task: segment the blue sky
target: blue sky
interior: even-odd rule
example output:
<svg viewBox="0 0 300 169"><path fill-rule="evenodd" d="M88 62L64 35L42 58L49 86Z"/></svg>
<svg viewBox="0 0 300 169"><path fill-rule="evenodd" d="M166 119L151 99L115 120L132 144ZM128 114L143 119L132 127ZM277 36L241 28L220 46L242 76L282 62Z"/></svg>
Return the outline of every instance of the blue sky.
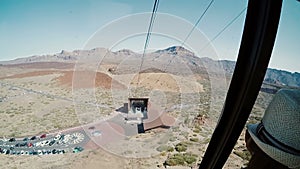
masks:
<svg viewBox="0 0 300 169"><path fill-rule="evenodd" d="M0 60L7 60L26 56L57 53L63 50L71 51L77 49L82 49L89 39L95 32L118 18L138 13L148 12L152 11L153 4L154 0L108 0L106 1L94 0L1 0L0 1ZM300 30L300 4L295 0L285 0L284 3L277 40L270 65L270 67L292 71L296 71L300 72L299 56L300 50L299 46L300 34L297 30ZM230 0L226 1L216 0L206 14L197 27L209 39L213 38L219 31L247 5L247 0ZM180 0L160 0L158 12L170 14L184 19L191 23L195 23L211 0L188 0L184 1ZM212 43L218 53L220 59L236 60L238 50L242 32L245 15L245 13ZM149 45L153 48L164 48L172 44L173 40L165 41L161 40L156 42L154 37ZM132 25L127 25L123 29L131 29ZM136 50L131 43L132 50ZM101 47L109 47L107 46L98 46Z"/></svg>

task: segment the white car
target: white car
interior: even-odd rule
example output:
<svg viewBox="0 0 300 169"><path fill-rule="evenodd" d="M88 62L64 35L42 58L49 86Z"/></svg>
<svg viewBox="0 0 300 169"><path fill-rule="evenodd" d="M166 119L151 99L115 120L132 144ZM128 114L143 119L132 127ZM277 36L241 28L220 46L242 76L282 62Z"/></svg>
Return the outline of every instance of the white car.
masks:
<svg viewBox="0 0 300 169"><path fill-rule="evenodd" d="M61 136L60 134L57 134L54 138L55 141L59 140Z"/></svg>
<svg viewBox="0 0 300 169"><path fill-rule="evenodd" d="M43 149L42 152L42 154L47 155L47 153L48 155L47 150Z"/></svg>
<svg viewBox="0 0 300 169"><path fill-rule="evenodd" d="M38 155L42 155L42 151L41 150L37 150Z"/></svg>
<svg viewBox="0 0 300 169"><path fill-rule="evenodd" d="M33 144L35 145L33 146L37 147L41 146L41 143L43 142L37 142Z"/></svg>
<svg viewBox="0 0 300 169"><path fill-rule="evenodd" d="M71 139L71 135L70 134L66 134L64 137L64 140L63 138L62 143L66 143Z"/></svg>
<svg viewBox="0 0 300 169"><path fill-rule="evenodd" d="M2 150L2 154L4 154L8 151L5 149L4 149Z"/></svg>
<svg viewBox="0 0 300 169"><path fill-rule="evenodd" d="M49 143L49 141L48 140L45 140L40 142L41 143L40 146L43 147Z"/></svg>
<svg viewBox="0 0 300 169"><path fill-rule="evenodd" d="M46 142L41 141L43 142L40 142L40 146L43 147L44 147L45 143Z"/></svg>

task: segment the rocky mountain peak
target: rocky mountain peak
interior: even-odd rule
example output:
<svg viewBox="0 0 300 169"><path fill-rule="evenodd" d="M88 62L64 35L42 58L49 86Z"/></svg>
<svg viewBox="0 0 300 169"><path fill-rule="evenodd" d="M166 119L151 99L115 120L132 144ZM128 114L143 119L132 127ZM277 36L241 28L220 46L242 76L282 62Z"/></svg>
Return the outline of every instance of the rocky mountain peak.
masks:
<svg viewBox="0 0 300 169"><path fill-rule="evenodd" d="M63 50L59 53L62 55L70 55L72 53L65 50Z"/></svg>
<svg viewBox="0 0 300 169"><path fill-rule="evenodd" d="M195 54L181 46L174 46L161 50L156 51L155 53L166 53L176 55L188 55L195 56L193 55Z"/></svg>
<svg viewBox="0 0 300 169"><path fill-rule="evenodd" d="M132 51L128 49L123 49L119 50L113 53L118 54L131 55L135 53L135 52Z"/></svg>

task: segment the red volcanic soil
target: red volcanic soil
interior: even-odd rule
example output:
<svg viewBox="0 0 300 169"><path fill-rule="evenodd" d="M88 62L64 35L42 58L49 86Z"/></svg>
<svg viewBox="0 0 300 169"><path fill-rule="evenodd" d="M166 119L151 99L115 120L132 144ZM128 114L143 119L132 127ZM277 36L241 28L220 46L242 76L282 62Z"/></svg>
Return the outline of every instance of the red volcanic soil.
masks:
<svg viewBox="0 0 300 169"><path fill-rule="evenodd" d="M33 62L31 63L26 63L14 64L0 65L3 67L12 68L16 68L33 69L70 69L74 68L75 63L71 63L55 62Z"/></svg>
<svg viewBox="0 0 300 169"><path fill-rule="evenodd" d="M56 73L59 73L59 71L55 71L49 70L51 71L39 71L29 72L17 74L9 76L3 77L0 78L1 79L8 79L23 78L29 77L42 76Z"/></svg>
<svg viewBox="0 0 300 169"><path fill-rule="evenodd" d="M17 74L10 76L5 77L1 77L0 80L3 79L10 79L23 78L30 77L43 76L51 74L62 74L58 77L53 79L57 82L57 83L61 85L66 87L81 88L89 88L100 87L106 89L111 89L112 87L115 89L126 89L126 86L125 86L118 82L113 80L111 77L104 73L99 72L87 71L69 71L49 70L41 71L36 71Z"/></svg>
<svg viewBox="0 0 300 169"><path fill-rule="evenodd" d="M86 71L65 71L63 75L55 79L59 82L59 84L70 87L77 88L87 88L100 87L106 89L111 89L112 87L115 89L126 89L126 86L123 85L116 81L114 81L111 77L106 74L100 72Z"/></svg>

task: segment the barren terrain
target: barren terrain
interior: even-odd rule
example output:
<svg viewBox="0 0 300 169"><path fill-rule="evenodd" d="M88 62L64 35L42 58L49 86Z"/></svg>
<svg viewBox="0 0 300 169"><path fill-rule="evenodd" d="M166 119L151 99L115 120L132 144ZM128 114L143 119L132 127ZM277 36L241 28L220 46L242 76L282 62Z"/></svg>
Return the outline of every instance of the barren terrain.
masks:
<svg viewBox="0 0 300 169"><path fill-rule="evenodd" d="M102 62L96 64L94 59L88 58L86 62L81 60L77 66L75 60L88 53L92 56L98 55L92 52L106 53L99 49L92 51L79 51L67 53L73 57L54 63L52 56L47 56L48 60L44 61L35 57L30 60L14 62L0 66L0 120L0 137L22 137L54 132L102 120L109 119L128 101L128 97L149 97L151 103L176 119L175 124L168 129L154 129L142 134L126 138L124 142L120 142L109 144L105 147L93 146L77 154L68 153L60 155L42 156L21 156L0 154L0 168L73 168L125 168L149 169L158 168L185 168L196 167L201 160L221 112L230 78L221 76L217 71L211 74L203 67L203 63L195 58L191 52L177 51L184 54L182 58L178 57L172 61L169 67L165 66L171 58L167 52L161 51L149 56L144 64L143 71L138 73L136 65L132 65L132 60L140 59L138 54L126 53L131 56L123 56L124 51L111 53L111 58L107 56ZM245 147L244 130L224 168L240 168L246 165L250 157ZM273 94L261 92L248 122L254 123L260 120L265 109ZM174 158L187 158L189 162L178 163ZM145 151L144 157L136 156ZM62 53L58 56L65 58ZM193 61L189 62L190 56Z"/></svg>

